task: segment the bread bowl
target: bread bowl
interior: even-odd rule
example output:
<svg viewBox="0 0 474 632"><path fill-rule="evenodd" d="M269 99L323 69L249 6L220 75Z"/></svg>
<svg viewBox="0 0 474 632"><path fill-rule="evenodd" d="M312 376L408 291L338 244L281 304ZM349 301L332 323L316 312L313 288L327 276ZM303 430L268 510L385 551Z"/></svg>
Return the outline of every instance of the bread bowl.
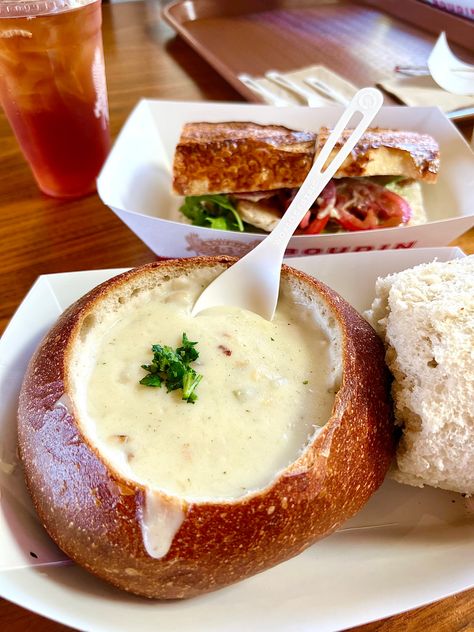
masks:
<svg viewBox="0 0 474 632"><path fill-rule="evenodd" d="M183 598L213 590L238 581L292 557L320 538L331 533L362 506L382 482L393 455L394 441L383 345L370 326L337 294L303 273L284 266L281 290L304 315L310 327L319 328L327 339L328 358L335 361L328 377L337 388L326 423L313 429L289 463L276 468L260 484L250 481L240 495L213 490L206 498L198 487L179 494L168 481L166 491L143 482L145 475L134 471L127 459L110 458L104 439L94 434L94 425L85 420L82 388L99 364L95 357L90 368L91 346L107 338L122 309L134 311L134 300L147 304L149 291L168 296L167 283L179 304L182 283L195 292L234 260L225 256L153 263L110 280L96 288L66 310L32 357L21 391L19 409L19 450L27 481L38 515L52 538L72 559L98 576L129 592L153 598ZM148 393L176 406L178 418L205 410L206 388L212 390L212 380L206 378L206 360L201 371L204 375L198 401L192 406L162 389ZM280 398L285 385L277 382L274 393ZM154 548L152 528L158 528L158 546ZM321 344L309 352L322 358ZM289 393L290 409L298 400ZM142 343L129 335L133 346ZM154 338L144 345L165 341Z"/></svg>

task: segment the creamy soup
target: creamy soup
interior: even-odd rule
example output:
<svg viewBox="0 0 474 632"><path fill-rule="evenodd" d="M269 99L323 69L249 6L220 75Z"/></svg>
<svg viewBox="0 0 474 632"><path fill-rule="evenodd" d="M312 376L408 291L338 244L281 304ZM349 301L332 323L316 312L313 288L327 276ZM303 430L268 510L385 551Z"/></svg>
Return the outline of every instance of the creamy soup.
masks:
<svg viewBox="0 0 474 632"><path fill-rule="evenodd" d="M340 379L338 345L330 342L329 333L321 327L318 311L287 286L282 292L274 320L270 322L252 313L235 308L214 308L192 318L190 311L201 289L210 279L208 270L164 282L160 287L142 292L109 314L86 336L79 355L75 399L85 431L93 440L107 459L125 476L143 484L151 491L158 489L189 501L238 498L268 485L280 471L296 459L311 438L329 418ZM152 361L151 345L158 344L180 347L183 332L198 345L199 357L191 366L204 377L196 389L197 399L193 404L183 401L180 389L167 393L166 387L152 388L138 384L146 373L140 366Z"/></svg>

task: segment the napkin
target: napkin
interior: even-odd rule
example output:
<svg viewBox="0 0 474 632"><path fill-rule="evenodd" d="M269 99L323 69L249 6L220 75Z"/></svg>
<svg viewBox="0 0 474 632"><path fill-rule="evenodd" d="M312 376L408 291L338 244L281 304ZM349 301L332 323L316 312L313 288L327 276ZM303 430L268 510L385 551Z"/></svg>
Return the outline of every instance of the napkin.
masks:
<svg viewBox="0 0 474 632"><path fill-rule="evenodd" d="M357 92L358 88L354 85L323 65L315 65L288 72L281 72L281 74L315 95L319 98L321 106L330 106L335 104L335 101L321 94L315 89L307 85L304 80L311 77L318 79L344 97L349 100ZM272 94L288 102L288 105L297 105L306 104L304 100L285 88L279 86L264 77L259 77L254 79L256 84L263 87ZM271 99L265 97L265 95L259 93L260 97L267 103L272 103Z"/></svg>
<svg viewBox="0 0 474 632"><path fill-rule="evenodd" d="M390 78L380 81L379 85L388 92L396 96L407 105L414 106L439 106L445 113L460 109L474 106L474 66L467 64L453 54L447 41L446 34L442 32L439 37L427 60L426 75ZM458 72L461 68L465 72Z"/></svg>
<svg viewBox="0 0 474 632"><path fill-rule="evenodd" d="M412 106L438 106L443 112L449 112L468 107L474 106L474 96L457 95L446 91L439 87L430 75L424 76L417 76L390 78L377 82L385 91L395 96L401 101L407 105Z"/></svg>

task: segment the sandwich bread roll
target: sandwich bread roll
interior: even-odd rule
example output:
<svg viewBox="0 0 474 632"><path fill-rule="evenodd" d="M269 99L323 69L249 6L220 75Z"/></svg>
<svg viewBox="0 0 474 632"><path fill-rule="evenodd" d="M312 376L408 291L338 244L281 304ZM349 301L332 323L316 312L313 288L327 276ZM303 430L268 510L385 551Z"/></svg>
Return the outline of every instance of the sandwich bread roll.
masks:
<svg viewBox="0 0 474 632"><path fill-rule="evenodd" d="M352 152L337 171L335 177L403 176L404 178L427 182L436 182L439 169L439 147L435 140L429 135L415 132L394 130L379 128L371 128L365 132ZM322 127L317 135L316 157L326 142L332 130ZM350 134L352 130L346 130L341 136L328 158L328 163L334 158L337 152Z"/></svg>
<svg viewBox="0 0 474 632"><path fill-rule="evenodd" d="M283 126L273 125L264 126L249 122L233 122L229 123L189 123L184 126L175 153L173 169L173 190L178 195L200 195L250 191L254 192L299 186L304 180L311 167L314 155L316 137L315 133L293 131Z"/></svg>
<svg viewBox="0 0 474 632"><path fill-rule="evenodd" d="M290 130L281 126L239 122L206 123L196 122L185 125L176 148L173 165L173 189L176 194L186 196L180 211L196 225L240 231L252 228L271 233L284 214L332 131L324 127L317 133ZM364 134L353 151L311 207L297 230L297 234L368 230L425 223L427 219L423 203L421 183L436 183L440 160L438 144L431 136L414 132L374 128ZM342 140L329 156L331 160L342 144Z"/></svg>

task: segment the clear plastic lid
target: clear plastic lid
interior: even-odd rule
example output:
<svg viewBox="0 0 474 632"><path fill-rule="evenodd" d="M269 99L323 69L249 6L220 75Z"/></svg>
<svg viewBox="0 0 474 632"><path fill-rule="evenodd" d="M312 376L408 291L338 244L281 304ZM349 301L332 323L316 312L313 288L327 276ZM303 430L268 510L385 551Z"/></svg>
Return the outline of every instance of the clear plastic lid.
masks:
<svg viewBox="0 0 474 632"><path fill-rule="evenodd" d="M32 17L54 13L58 13L75 9L101 0L0 0L0 18L17 18Z"/></svg>

